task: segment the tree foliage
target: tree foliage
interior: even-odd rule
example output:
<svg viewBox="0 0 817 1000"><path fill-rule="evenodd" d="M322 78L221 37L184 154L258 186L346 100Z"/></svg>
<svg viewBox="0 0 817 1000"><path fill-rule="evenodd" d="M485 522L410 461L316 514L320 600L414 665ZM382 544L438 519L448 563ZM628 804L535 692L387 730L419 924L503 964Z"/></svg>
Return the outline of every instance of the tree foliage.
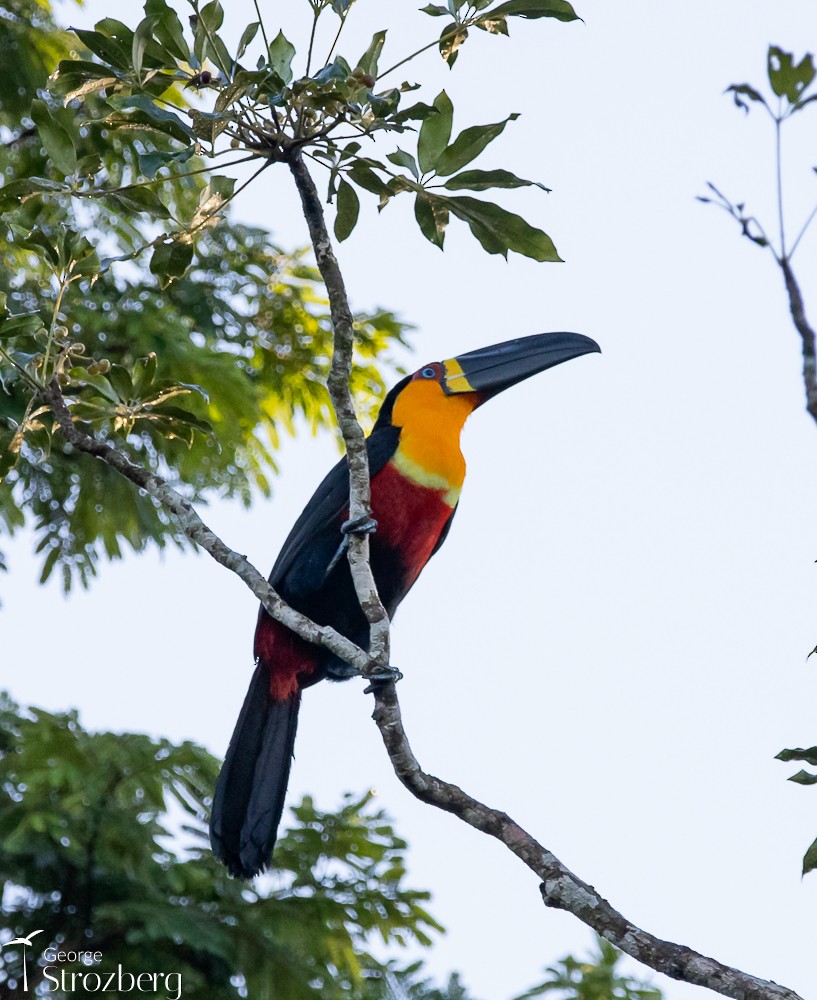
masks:
<svg viewBox="0 0 817 1000"><path fill-rule="evenodd" d="M570 955L564 957L555 965L547 969L547 978L542 982L514 1000L531 1000L535 997L549 996L556 1000L661 1000L662 994L660 990L637 978L622 973L618 968L622 956L621 952L603 938L597 936L597 952L582 960Z"/></svg>
<svg viewBox="0 0 817 1000"><path fill-rule="evenodd" d="M268 494L280 431L303 417L312 428L333 422L323 384L332 348L331 323L316 274L299 254L284 254L265 231L230 223L226 216L231 200L269 166L298 154L326 167L328 199L336 204L335 236L344 240L357 224L360 194L376 196L380 210L398 196L412 196L420 233L442 248L450 217L462 220L487 252L505 255L512 250L541 261L560 259L548 234L484 195L486 191L545 185L519 177L504 167L476 168L472 164L518 115L454 132L454 106L444 89L428 102L403 100L418 84L381 82L420 53L412 53L383 68L388 32L377 29L363 54L335 52L353 0L308 0L314 19L338 18L336 41L320 61L313 32L306 53L259 21L247 25L233 53L220 36L225 14L218 0L188 0L188 23L164 0L146 0L143 19L133 27L106 16L91 30L61 31L46 0L10 0L0 8L0 33L13 68L0 82L0 206L6 222L0 248L0 475L9 485L0 502L0 525L9 533L27 523L34 528L44 580L59 566L66 589L75 578L87 585L101 555L117 559L124 549L185 542L160 506L81 454L52 445L54 427L40 391L56 379L77 421L199 501L215 492L249 503L255 494ZM422 15L445 18L441 34L430 43L452 67L470 34L505 35L513 19L567 22L578 19L568 0L452 0L446 9L429 4ZM358 315L352 389L366 410L381 397L389 347L404 340L404 329L391 312ZM238 187L232 168L252 160L260 166Z"/></svg>
<svg viewBox="0 0 817 1000"><path fill-rule="evenodd" d="M88 732L74 712L54 714L38 709L21 710L5 696L0 704L0 859L4 923L14 935L42 929L38 950L54 945L64 950L101 950L106 969L121 964L132 971L171 969L182 973L185 996L217 997L267 996L273 983L276 995L294 998L374 996L391 975L415 982L416 972L375 958L370 948L376 939L387 946L430 943L430 934L441 929L424 907L430 895L406 886L405 843L397 836L387 816L374 806L372 794L346 798L338 812L322 812L309 797L293 808L294 821L278 845L275 876L249 887L228 877L207 847L204 823L219 763L202 747L188 741L180 745L134 733ZM7 985L21 976L21 949L0 949L0 977Z"/></svg>
<svg viewBox="0 0 817 1000"><path fill-rule="evenodd" d="M0 494L0 525L9 533L26 523L33 528L44 580L59 567L66 589L74 577L86 585L101 555L117 559L126 548L184 542L162 511L99 463L52 445L52 428L32 400L30 376L59 370L78 419L128 445L142 464L165 473L197 501L216 494L250 503L255 495L269 495L280 435L302 421L313 431L335 422L324 385L332 348L331 322L319 275L300 252L284 253L265 230L236 224L224 219L227 181L207 183L194 143L177 155L165 134L135 127L125 111L117 129L100 123L111 109L93 88L63 102L42 89L59 59L89 73L84 60L70 62L79 42L55 25L48 4L13 0L0 8L0 40L11 61L0 78L0 164L4 180L0 200L7 226L0 247L0 472L9 488ZM405 341L405 327L386 309L357 315L358 352L353 386L365 409L373 410L384 393L383 371L391 366L389 348ZM166 241L161 232L170 223L199 229L195 243ZM152 271L145 267L143 246L155 241ZM190 127L179 130L171 116L159 123L187 139ZM170 179L168 165L185 168L185 176ZM171 87L173 100L186 101L180 87ZM127 183L136 177L157 183Z"/></svg>
<svg viewBox="0 0 817 1000"><path fill-rule="evenodd" d="M293 822L276 845L276 871L249 886L230 878L210 853L204 828L219 761L192 741L179 744L137 733L88 732L75 712L51 713L38 708L22 709L0 692L0 909L6 934L0 933L0 996L18 988L24 957L21 947L5 946L11 938L42 931L28 956L28 989L36 995L50 995L51 983L43 977L48 963L39 958L50 946L63 951L101 951L101 971L122 967L131 974L161 969L182 975L183 997L236 998L274 996L297 1000L318 997L356 1000L473 1000L456 973L439 987L428 977L422 962L402 963L393 953L406 945L428 946L440 926L426 909L429 893L408 887L406 874L406 847L372 794L347 796L335 813L321 811L307 796L292 811ZM601 941L599 954L581 962L568 956L550 971L547 983L558 984L560 1000L660 1000L660 993L617 973L618 951ZM556 988L556 985L536 987L525 997Z"/></svg>

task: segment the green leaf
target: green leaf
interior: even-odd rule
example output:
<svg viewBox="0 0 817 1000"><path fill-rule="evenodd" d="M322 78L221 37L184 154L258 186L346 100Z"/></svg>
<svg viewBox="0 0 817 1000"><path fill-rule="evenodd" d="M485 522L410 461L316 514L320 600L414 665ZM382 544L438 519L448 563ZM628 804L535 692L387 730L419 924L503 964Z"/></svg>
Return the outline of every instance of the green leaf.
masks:
<svg viewBox="0 0 817 1000"><path fill-rule="evenodd" d="M232 61L222 41L217 33L224 20L224 14L219 0L211 0L200 12L196 23L194 45L194 56L198 63L202 63L209 53L218 67L228 77Z"/></svg>
<svg viewBox="0 0 817 1000"><path fill-rule="evenodd" d="M501 134L509 121L515 120L520 116L514 113L502 122L487 125L470 127L459 134L452 144L445 149L439 157L436 164L436 173L445 176L454 173L478 156L493 140Z"/></svg>
<svg viewBox="0 0 817 1000"><path fill-rule="evenodd" d="M450 12L447 7L434 4L429 4L425 7L421 8L421 12L427 13L431 16L447 16Z"/></svg>
<svg viewBox="0 0 817 1000"><path fill-rule="evenodd" d="M151 389L155 381L157 370L157 355L154 353L138 360L134 368L133 379L135 397L141 399Z"/></svg>
<svg viewBox="0 0 817 1000"><path fill-rule="evenodd" d="M564 22L574 21L579 19L572 6L567 0L509 0L486 13L485 17L510 16L517 16L529 19L536 19L546 17L552 17Z"/></svg>
<svg viewBox="0 0 817 1000"><path fill-rule="evenodd" d="M493 17L489 14L484 16L475 22L475 26L480 29L492 34L499 34L508 36L509 32L505 15Z"/></svg>
<svg viewBox="0 0 817 1000"><path fill-rule="evenodd" d="M814 78L815 72L812 56L807 53L799 63L795 65L793 55L776 46L770 46L767 59L769 81L773 91L777 96L786 98L790 104L795 104L805 89L810 85Z"/></svg>
<svg viewBox="0 0 817 1000"><path fill-rule="evenodd" d="M353 187L342 178L339 184L337 196L337 213L334 226L334 233L339 242L343 242L353 231L357 222L359 214L359 199Z"/></svg>
<svg viewBox="0 0 817 1000"><path fill-rule="evenodd" d="M291 66L296 50L294 46L288 41L280 29L278 34L269 47L269 66L287 85L291 80L293 75Z"/></svg>
<svg viewBox="0 0 817 1000"><path fill-rule="evenodd" d="M6 184L0 190L0 212L6 212L16 207L33 195L45 192L55 192L64 193L71 189L65 184L44 178L32 177L24 177Z"/></svg>
<svg viewBox="0 0 817 1000"><path fill-rule="evenodd" d="M107 380L113 388L119 400L124 403L128 403L135 399L133 382L129 371L123 365L113 364L107 375Z"/></svg>
<svg viewBox="0 0 817 1000"><path fill-rule="evenodd" d="M145 14L155 16L154 34L163 46L176 58L184 62L188 62L190 55L189 47L184 37L182 25L175 11L163 0L146 0L145 7Z"/></svg>
<svg viewBox="0 0 817 1000"><path fill-rule="evenodd" d="M101 59L108 65L122 71L130 71L131 67L132 41L132 33L129 33L127 45L120 41L99 30L91 31L92 30L73 29L74 32L87 48ZM96 29L99 29L104 22L99 22Z"/></svg>
<svg viewBox="0 0 817 1000"><path fill-rule="evenodd" d="M108 67L89 61L68 59L60 61L48 81L49 92L62 96L65 105L72 100L116 83L119 77L113 75Z"/></svg>
<svg viewBox="0 0 817 1000"><path fill-rule="evenodd" d="M806 749L800 748L788 749L784 749L774 758L785 762L789 762L793 760L805 762L813 766L817 766L817 746Z"/></svg>
<svg viewBox="0 0 817 1000"><path fill-rule="evenodd" d="M239 59L243 56L247 49L254 39L260 27L260 22L251 22L245 29L240 38L236 58Z"/></svg>
<svg viewBox="0 0 817 1000"><path fill-rule="evenodd" d="M378 195L382 195L386 187L386 183L367 165L361 162L355 162L349 169L345 171L347 177L357 185L362 188Z"/></svg>
<svg viewBox="0 0 817 1000"><path fill-rule="evenodd" d="M202 197L202 202L208 200L210 196L215 196L224 202L233 195L235 189L236 179L225 175L211 175Z"/></svg>
<svg viewBox="0 0 817 1000"><path fill-rule="evenodd" d="M379 94L369 94L369 104L374 115L380 118L387 118L395 112L399 104L401 94L399 88L392 88Z"/></svg>
<svg viewBox="0 0 817 1000"><path fill-rule="evenodd" d="M446 62L450 68L452 68L458 56L458 51L468 36L468 29L454 22L444 28L440 36L439 43L439 50L442 57Z"/></svg>
<svg viewBox="0 0 817 1000"><path fill-rule="evenodd" d="M200 10L200 21L207 29L212 34L220 29L224 20L224 15L221 3L217 0L212 0Z"/></svg>
<svg viewBox="0 0 817 1000"><path fill-rule="evenodd" d="M12 224L10 228L15 237L14 243L19 246L34 253L57 269L60 263L60 254L53 242L41 231L36 229L29 231L22 227Z"/></svg>
<svg viewBox="0 0 817 1000"><path fill-rule="evenodd" d="M449 219L449 211L443 199L423 192L417 194L414 205L415 218L423 235L432 243L443 250L445 232Z"/></svg>
<svg viewBox="0 0 817 1000"><path fill-rule="evenodd" d="M429 116L423 121L418 138L418 161L421 172L425 173L434 169L438 159L448 145L451 133L453 120L453 105L444 89L435 99L433 105L438 113Z"/></svg>
<svg viewBox="0 0 817 1000"><path fill-rule="evenodd" d="M235 118L234 114L229 112L210 113L192 109L191 114L192 127L196 136L212 144L216 139L229 125Z"/></svg>
<svg viewBox="0 0 817 1000"><path fill-rule="evenodd" d="M95 247L83 236L77 236L70 250L70 270L72 275L92 276L98 273L100 269L100 261Z"/></svg>
<svg viewBox="0 0 817 1000"><path fill-rule="evenodd" d="M192 262L194 250L192 244L175 241L160 243L154 250L150 263L150 272L160 277L161 287L167 287L175 278L182 277Z"/></svg>
<svg viewBox="0 0 817 1000"><path fill-rule="evenodd" d="M19 336L33 334L43 326L40 317L38 313L25 313L27 314L10 315L0 319L0 339L8 339Z"/></svg>
<svg viewBox="0 0 817 1000"><path fill-rule="evenodd" d="M804 875L817 868L817 838L808 849L803 859L803 863L802 874Z"/></svg>
<svg viewBox="0 0 817 1000"><path fill-rule="evenodd" d="M120 403L120 396L107 377L100 375L91 375L83 368L74 368L69 373L72 379L90 386L97 391L95 392L109 402L116 405Z"/></svg>
<svg viewBox="0 0 817 1000"><path fill-rule="evenodd" d="M802 770L791 776L788 780L801 785L810 785L817 784L817 775L803 770Z"/></svg>
<svg viewBox="0 0 817 1000"><path fill-rule="evenodd" d="M144 18L139 24L134 32L132 46L132 62L133 70L139 78L141 75L143 61L145 52L149 43L153 37L153 29L158 20L157 16L150 16Z"/></svg>
<svg viewBox="0 0 817 1000"><path fill-rule="evenodd" d="M386 35L386 31L382 30L375 33L367 49L361 57L357 65L364 73L373 77L377 77L378 67L378 62L384 43Z"/></svg>
<svg viewBox="0 0 817 1000"><path fill-rule="evenodd" d="M125 211L140 213L146 213L157 219L171 219L171 213L161 200L156 192L145 186L135 186L121 189L107 193L107 197L113 198Z"/></svg>
<svg viewBox="0 0 817 1000"><path fill-rule="evenodd" d="M762 103L765 107L769 107L764 97L755 89L746 83L739 85L732 85L726 89L726 93L732 93L735 105L748 113L750 106L742 98L747 97L752 101Z"/></svg>
<svg viewBox="0 0 817 1000"><path fill-rule="evenodd" d="M175 152L165 152L155 151L138 155L139 168L142 174L151 179L155 178L160 168L175 163L182 164L188 161L195 153L195 149L191 146L186 149Z"/></svg>
<svg viewBox="0 0 817 1000"><path fill-rule="evenodd" d="M507 258L508 251L513 251L541 262L556 262L561 260L550 237L542 231L532 226L522 218L492 203L484 202L465 196L457 196L444 199L451 212L469 225L473 234L488 253L501 255Z"/></svg>
<svg viewBox="0 0 817 1000"><path fill-rule="evenodd" d="M64 175L72 175L76 169L77 161L76 149L72 136L61 124L54 119L45 103L40 100L33 100L31 108L31 117L34 122L41 141L49 158L57 170Z"/></svg>
<svg viewBox="0 0 817 1000"><path fill-rule="evenodd" d="M419 181L420 175L415 158L409 153L398 148L396 152L386 155L387 159L396 165L408 168L415 178Z"/></svg>
<svg viewBox="0 0 817 1000"><path fill-rule="evenodd" d="M188 425L204 432L212 434L214 429L209 422L199 417L195 414L183 408L177 406L164 404L151 411L166 417L172 423L178 423Z"/></svg>
<svg viewBox="0 0 817 1000"><path fill-rule="evenodd" d="M504 188L508 189L529 186L536 186L547 193L551 190L541 183L520 178L507 170L499 169L488 171L473 169L455 175L447 180L444 187L449 190L457 190L466 189L480 191L495 188Z"/></svg>
<svg viewBox="0 0 817 1000"><path fill-rule="evenodd" d="M179 141L187 144L188 140L195 140L194 130L176 114L161 107L145 94L116 95L108 99L108 104L115 109L129 115L134 111L141 111L154 125L155 130L162 132ZM136 115L131 119L136 121Z"/></svg>

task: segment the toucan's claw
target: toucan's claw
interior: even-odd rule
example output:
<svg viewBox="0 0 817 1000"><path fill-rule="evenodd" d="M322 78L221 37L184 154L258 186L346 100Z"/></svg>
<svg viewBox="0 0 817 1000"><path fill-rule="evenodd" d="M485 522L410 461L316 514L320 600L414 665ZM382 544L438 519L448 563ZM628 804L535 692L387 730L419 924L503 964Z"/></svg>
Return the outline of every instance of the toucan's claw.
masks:
<svg viewBox="0 0 817 1000"><path fill-rule="evenodd" d="M364 694L369 694L374 692L379 686L389 683L395 683L403 678L403 674L396 667L390 666L377 667L377 672L373 674L369 674L367 678L369 682L368 686L364 690Z"/></svg>
<svg viewBox="0 0 817 1000"><path fill-rule="evenodd" d="M376 532L378 525L378 521L369 515L363 515L354 519L348 520L341 525L341 532L345 535L354 534L359 535L372 534Z"/></svg>
<svg viewBox="0 0 817 1000"><path fill-rule="evenodd" d="M326 570L325 577L335 568L348 548L348 540L350 534L363 535L375 533L379 522L367 515L363 515L357 518L344 522L341 526L342 540Z"/></svg>

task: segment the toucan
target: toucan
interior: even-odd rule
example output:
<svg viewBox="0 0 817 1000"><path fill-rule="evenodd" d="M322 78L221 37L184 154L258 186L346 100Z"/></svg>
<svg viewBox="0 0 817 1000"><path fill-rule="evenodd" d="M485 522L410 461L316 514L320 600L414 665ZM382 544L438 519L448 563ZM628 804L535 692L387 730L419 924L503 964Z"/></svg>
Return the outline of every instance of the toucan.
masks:
<svg viewBox="0 0 817 1000"><path fill-rule="evenodd" d="M390 618L449 533L466 471L459 438L467 417L488 399L533 375L577 357L601 350L594 340L579 334L558 331L519 338L426 365L397 383L386 396L367 442L372 518L359 523L349 522L349 482L346 458L340 460L321 483L288 536L269 576L271 585L287 603L321 625L330 626L364 649L368 643L368 625L355 593L345 549L350 531L370 531L370 562L379 596ZM284 806L302 691L322 679L345 680L358 672L326 649L306 642L260 608L254 638L255 670L218 779L211 813L210 834L213 851L233 875L247 880L265 869L270 861Z"/></svg>

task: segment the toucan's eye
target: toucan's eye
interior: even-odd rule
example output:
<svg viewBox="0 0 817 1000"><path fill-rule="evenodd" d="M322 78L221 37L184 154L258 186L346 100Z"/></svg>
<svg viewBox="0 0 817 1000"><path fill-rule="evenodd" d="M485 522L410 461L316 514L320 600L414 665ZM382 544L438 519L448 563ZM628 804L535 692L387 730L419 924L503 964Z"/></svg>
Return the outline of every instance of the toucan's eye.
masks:
<svg viewBox="0 0 817 1000"><path fill-rule="evenodd" d="M436 377L436 372L435 368L431 367L425 367L421 373L422 377L428 379Z"/></svg>

